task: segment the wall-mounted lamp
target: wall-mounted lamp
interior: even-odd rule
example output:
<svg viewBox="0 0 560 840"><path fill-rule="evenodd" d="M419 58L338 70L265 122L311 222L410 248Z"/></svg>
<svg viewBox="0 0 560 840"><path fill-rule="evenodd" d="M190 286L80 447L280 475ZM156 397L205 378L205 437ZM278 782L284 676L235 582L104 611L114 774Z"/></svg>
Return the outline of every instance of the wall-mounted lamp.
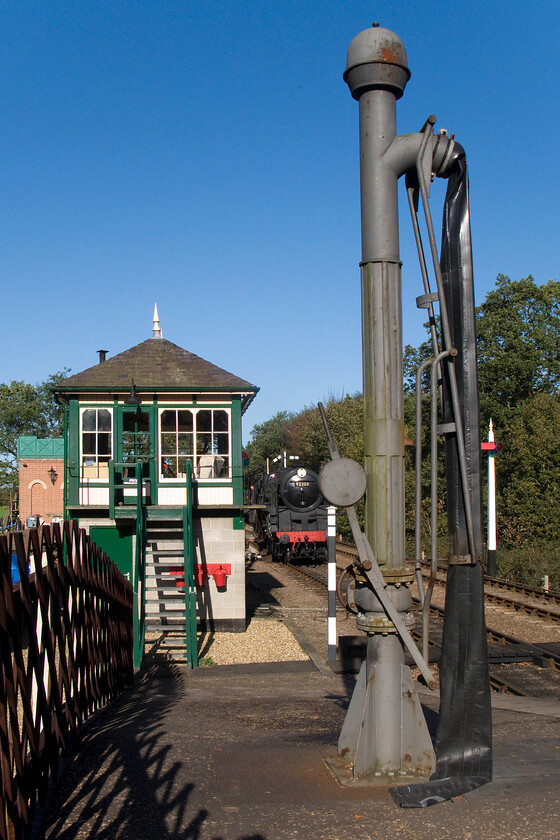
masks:
<svg viewBox="0 0 560 840"><path fill-rule="evenodd" d="M51 467L48 472L49 472L50 479L52 484L54 485L55 484L58 477L58 474L52 465Z"/></svg>
<svg viewBox="0 0 560 840"><path fill-rule="evenodd" d="M133 405L138 406L141 404L141 400L136 391L134 381L132 378L132 384L130 393L124 399L124 405Z"/></svg>

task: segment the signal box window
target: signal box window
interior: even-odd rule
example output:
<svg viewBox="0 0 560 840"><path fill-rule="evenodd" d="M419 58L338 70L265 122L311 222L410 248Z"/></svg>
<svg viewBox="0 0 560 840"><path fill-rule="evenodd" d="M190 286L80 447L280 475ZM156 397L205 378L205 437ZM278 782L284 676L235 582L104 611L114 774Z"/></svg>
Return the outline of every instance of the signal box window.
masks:
<svg viewBox="0 0 560 840"><path fill-rule="evenodd" d="M186 479L186 461L190 459L193 465L195 478L228 478L230 474L230 443L229 414L226 410L210 409L164 409L160 415L160 474L162 479Z"/></svg>
<svg viewBox="0 0 560 840"><path fill-rule="evenodd" d="M112 456L112 415L108 409L83 409L81 416L82 478L108 478L108 463Z"/></svg>

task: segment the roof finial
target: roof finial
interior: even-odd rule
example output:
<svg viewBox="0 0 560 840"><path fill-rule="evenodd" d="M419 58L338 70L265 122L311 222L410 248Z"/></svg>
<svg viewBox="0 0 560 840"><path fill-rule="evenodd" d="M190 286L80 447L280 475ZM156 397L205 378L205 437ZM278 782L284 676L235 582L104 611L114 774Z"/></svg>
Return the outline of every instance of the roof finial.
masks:
<svg viewBox="0 0 560 840"><path fill-rule="evenodd" d="M153 333L152 337L162 339L162 331L159 325L159 318L157 304L158 303L154 304L153 325Z"/></svg>

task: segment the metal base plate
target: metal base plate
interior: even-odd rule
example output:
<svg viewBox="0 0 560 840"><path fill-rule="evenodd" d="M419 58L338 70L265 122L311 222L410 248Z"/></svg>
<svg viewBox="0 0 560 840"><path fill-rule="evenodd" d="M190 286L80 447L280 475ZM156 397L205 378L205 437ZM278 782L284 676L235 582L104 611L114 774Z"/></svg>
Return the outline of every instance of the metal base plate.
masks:
<svg viewBox="0 0 560 840"><path fill-rule="evenodd" d="M350 789L361 788L386 788L421 783L429 780L429 776L419 774L415 775L401 772L396 772L390 775L377 774L373 773L367 776L361 777L356 780L353 776L353 765L340 756L336 755L325 759L326 763L341 785Z"/></svg>
<svg viewBox="0 0 560 840"><path fill-rule="evenodd" d="M325 754L332 754L335 748L325 744L264 748L260 745L253 747L231 747L215 749L212 754L214 768L224 808L238 808L272 805L308 806L314 804L329 806L335 801L364 800L363 786L354 790L338 784L338 776L331 771L325 761ZM386 786L379 786L379 798L390 799Z"/></svg>

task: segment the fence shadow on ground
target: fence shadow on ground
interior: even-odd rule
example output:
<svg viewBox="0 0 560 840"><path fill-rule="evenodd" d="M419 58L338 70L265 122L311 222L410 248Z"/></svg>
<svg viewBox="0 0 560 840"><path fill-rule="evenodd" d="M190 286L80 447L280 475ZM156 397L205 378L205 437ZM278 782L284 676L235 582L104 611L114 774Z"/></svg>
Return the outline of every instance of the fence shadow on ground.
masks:
<svg viewBox="0 0 560 840"><path fill-rule="evenodd" d="M180 701L186 689L181 666L159 659L149 665L138 679L136 686L89 721L83 728L73 753L67 764L35 840L79 840L108 840L117 836L122 840L199 840L209 813L208 809L192 806L192 795L196 785L196 770L189 767L188 782L184 782L184 762L176 759L174 734L168 730L168 717L173 706ZM259 834L239 840L267 840ZM193 722L185 721L185 737Z"/></svg>
<svg viewBox="0 0 560 840"><path fill-rule="evenodd" d="M179 780L182 764L171 757L173 746L165 728L165 719L170 707L178 700L183 689L183 682L177 666L160 661L149 668L139 679L137 686L96 716L84 727L48 810L39 838L48 837L64 840L113 837L129 838L197 838L208 812L199 809L184 827L184 821L194 783L180 784Z"/></svg>

